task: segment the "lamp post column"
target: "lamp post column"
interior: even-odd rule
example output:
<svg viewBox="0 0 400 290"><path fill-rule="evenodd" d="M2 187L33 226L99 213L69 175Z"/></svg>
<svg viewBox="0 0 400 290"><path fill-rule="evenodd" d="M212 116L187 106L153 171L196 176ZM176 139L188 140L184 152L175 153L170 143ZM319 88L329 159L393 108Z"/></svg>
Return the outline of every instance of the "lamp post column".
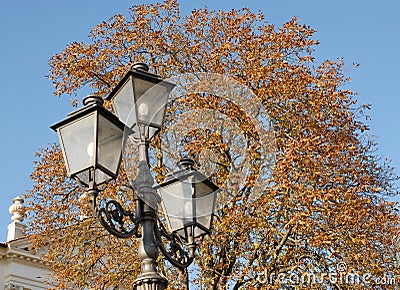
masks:
<svg viewBox="0 0 400 290"><path fill-rule="evenodd" d="M138 255L141 262L141 272L133 284L133 290L165 290L168 284L168 280L157 272L157 259L159 252L156 243L154 230L157 222L157 209L160 197L155 192L153 188L154 180L149 170L148 157L148 141L143 141L138 144L139 150L139 168L136 180L134 185L135 189L139 196L138 202L141 214L142 237L138 251Z"/></svg>

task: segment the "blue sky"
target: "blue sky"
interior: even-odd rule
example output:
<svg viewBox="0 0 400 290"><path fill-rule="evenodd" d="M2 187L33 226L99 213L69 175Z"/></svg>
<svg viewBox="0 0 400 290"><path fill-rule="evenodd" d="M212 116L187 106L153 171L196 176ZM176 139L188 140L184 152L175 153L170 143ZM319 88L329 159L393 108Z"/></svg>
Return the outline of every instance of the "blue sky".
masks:
<svg viewBox="0 0 400 290"><path fill-rule="evenodd" d="M71 109L68 104L68 97L60 98L53 96L52 83L44 77L48 74L48 61L52 55L64 49L67 44L73 41L86 41L90 29L100 22L117 13L127 13L129 7L136 4L149 3L153 1L71 0L0 0L0 75L1 99L0 128L3 133L0 144L0 156L2 163L0 169L1 193L0 212L0 241L6 240L6 227L10 221L8 210L13 198L33 187L28 175L33 171L34 153L39 148L58 141L56 134L49 129L50 125L64 118ZM400 168L399 148L400 100L397 86L400 82L400 61L398 57L400 19L397 14L400 9L400 2L396 0L387 0L384 5L377 1L345 0L329 1L313 0L213 1L180 1L183 15L194 9L206 6L210 9L228 10L245 6L254 11L261 10L265 15L267 21L279 27L293 16L299 17L302 23L309 25L318 31L314 37L321 41L315 53L317 60L343 58L349 70L348 75L353 79L348 88L359 93L358 99L360 103L372 103L372 109L370 113L372 120L367 122L371 128L370 134L376 135L379 146L378 154L391 159L394 166ZM352 63L360 63L360 69L351 70Z"/></svg>

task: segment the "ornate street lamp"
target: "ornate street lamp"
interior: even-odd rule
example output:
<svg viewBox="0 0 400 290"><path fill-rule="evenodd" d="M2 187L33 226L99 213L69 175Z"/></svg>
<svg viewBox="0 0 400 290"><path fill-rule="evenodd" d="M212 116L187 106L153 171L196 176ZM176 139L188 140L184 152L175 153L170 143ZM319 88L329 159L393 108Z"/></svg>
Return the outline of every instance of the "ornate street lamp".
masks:
<svg viewBox="0 0 400 290"><path fill-rule="evenodd" d="M135 236L141 238L138 254L141 261L141 271L133 285L133 289L142 290L165 290L169 281L157 272L157 258L160 249L171 264L182 269L188 267L193 261L197 238L211 232L211 224L218 187L199 172L193 168L194 162L187 158L180 161L180 170L170 175L163 184L154 187L154 180L149 169L148 150L149 142L162 128L169 93L175 85L162 80L159 76L149 73L147 65L138 63L126 74L107 98L112 101L114 109L122 122L111 113L102 107L103 99L91 95L84 99L84 107L70 114L67 119L50 127L58 132L69 176L77 179L80 185L86 188L98 219L106 230L117 237L124 238ZM97 185L116 178L121 159L124 142L124 123L128 137L137 143L139 155L139 166L136 179L132 185L135 192L136 210L133 212L126 210L115 200L109 200L102 209L97 206L96 199L98 195ZM157 217L158 206L161 201L160 194L169 231L165 229ZM141 235L137 234L140 225L142 228ZM127 220L134 224L127 225Z"/></svg>
<svg viewBox="0 0 400 290"><path fill-rule="evenodd" d="M170 234L168 235L165 229L161 227L161 237L163 234L170 243L170 247L165 247L161 244L160 249L168 260L177 267L182 268L187 267L193 261L195 248L195 240L200 237L211 233L212 218L214 213L216 197L220 189L205 176L193 167L194 161L189 158L182 158L178 164L180 170L174 172L167 176L166 180L161 184L154 187L160 195L164 216L167 223ZM188 254L184 253L179 246L179 244L185 244L188 248ZM181 257L177 264L177 259L169 259L169 257Z"/></svg>
<svg viewBox="0 0 400 290"><path fill-rule="evenodd" d="M117 177L122 155L124 124L110 112L103 107L103 101L99 96L90 95L83 100L84 107L70 113L66 119L50 127L57 131L65 161L68 175L74 178L87 187L94 187Z"/></svg>
<svg viewBox="0 0 400 290"><path fill-rule="evenodd" d="M155 187L161 197L163 210L170 232L175 232L185 241L190 242L199 237L211 233L212 219L217 195L220 189L204 175L195 169L193 160L188 158L182 158L178 164L181 169L169 175L163 183Z"/></svg>
<svg viewBox="0 0 400 290"><path fill-rule="evenodd" d="M147 141L153 138L163 126L166 107L169 93L176 85L162 80L159 76L148 72L148 66L143 63L136 63L121 80L109 95L107 99L112 101L113 108L123 123L134 132L135 139L146 138Z"/></svg>

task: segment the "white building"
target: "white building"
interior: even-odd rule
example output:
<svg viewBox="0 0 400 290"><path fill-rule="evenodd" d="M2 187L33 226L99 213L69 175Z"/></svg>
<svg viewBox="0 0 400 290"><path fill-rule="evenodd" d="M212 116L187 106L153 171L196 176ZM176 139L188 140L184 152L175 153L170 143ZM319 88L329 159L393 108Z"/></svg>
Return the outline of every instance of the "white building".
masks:
<svg viewBox="0 0 400 290"><path fill-rule="evenodd" d="M23 205L23 199L19 197L13 198L13 204L9 207L9 211L12 215L11 220L12 221L8 226L7 242L0 243L0 289L9 290L38 290L51 288L45 283L45 281L50 273L49 267L45 265L38 256L34 255L29 252L30 244L25 234L25 226L23 222L25 215L25 209Z"/></svg>

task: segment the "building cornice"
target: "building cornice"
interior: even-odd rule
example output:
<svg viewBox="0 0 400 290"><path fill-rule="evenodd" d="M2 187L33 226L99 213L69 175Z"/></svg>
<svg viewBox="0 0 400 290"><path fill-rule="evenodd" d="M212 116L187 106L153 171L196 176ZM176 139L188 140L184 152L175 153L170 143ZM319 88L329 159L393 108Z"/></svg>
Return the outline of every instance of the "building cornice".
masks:
<svg viewBox="0 0 400 290"><path fill-rule="evenodd" d="M11 241L7 243L1 243L0 246L4 249L0 249L0 258L9 260L10 261L23 261L26 263L31 263L36 265L40 265L43 267L48 268L49 266L48 264L43 262L43 261L40 257L29 252L26 248L22 248L14 247L13 242L14 241ZM24 245L30 245L29 241L27 239L24 241L21 239L17 242L21 243L22 241Z"/></svg>

